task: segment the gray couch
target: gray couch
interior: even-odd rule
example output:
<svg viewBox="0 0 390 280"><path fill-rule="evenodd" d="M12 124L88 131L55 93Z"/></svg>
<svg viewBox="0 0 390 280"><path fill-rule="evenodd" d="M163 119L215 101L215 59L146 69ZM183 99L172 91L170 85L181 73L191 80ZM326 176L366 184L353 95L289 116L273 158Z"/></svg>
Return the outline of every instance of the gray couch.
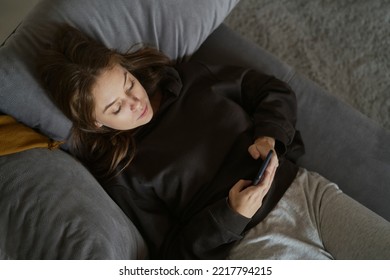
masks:
<svg viewBox="0 0 390 280"><path fill-rule="evenodd" d="M301 166L318 172L337 183L343 191L386 219L390 221L390 150L387 145L390 141L390 133L386 131L350 107L335 98L279 60L259 47L247 41L221 23L238 1L234 0L202 0L192 1L166 0L162 1L144 0L118 0L114 1L96 0L44 0L28 16L0 49L0 113L11 115L21 122L57 140L64 140L69 133L70 123L53 105L40 87L33 67L37 52L50 38L52 34L41 31L55 22L69 22L110 46L125 51L134 43L145 42L157 46L178 62L185 59L196 59L214 63L235 64L249 66L274 75L290 84L298 96L299 116L298 126L306 143L306 154L298 160ZM83 166L63 150L35 149L0 157L0 259L137 259L147 257L147 247L137 229L102 189L96 181Z"/></svg>

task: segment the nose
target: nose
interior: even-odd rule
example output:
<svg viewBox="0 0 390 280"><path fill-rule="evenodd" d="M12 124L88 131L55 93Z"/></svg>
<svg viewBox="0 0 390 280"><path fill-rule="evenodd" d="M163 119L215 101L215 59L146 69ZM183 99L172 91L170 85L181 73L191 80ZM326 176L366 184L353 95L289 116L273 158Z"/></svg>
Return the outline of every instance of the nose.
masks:
<svg viewBox="0 0 390 280"><path fill-rule="evenodd" d="M128 95L127 101L131 111L135 111L139 110L140 106L141 108L141 103L139 99L136 97L132 95L130 95L129 97Z"/></svg>

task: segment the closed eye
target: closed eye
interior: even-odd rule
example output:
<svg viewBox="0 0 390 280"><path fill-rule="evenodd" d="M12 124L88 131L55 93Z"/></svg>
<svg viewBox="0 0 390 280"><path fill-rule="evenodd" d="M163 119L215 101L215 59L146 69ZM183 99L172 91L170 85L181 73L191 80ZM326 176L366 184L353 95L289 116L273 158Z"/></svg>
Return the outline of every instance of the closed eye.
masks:
<svg viewBox="0 0 390 280"><path fill-rule="evenodd" d="M115 116L116 115L119 114L121 110L121 105L120 104L116 106L118 108L116 109L112 112Z"/></svg>

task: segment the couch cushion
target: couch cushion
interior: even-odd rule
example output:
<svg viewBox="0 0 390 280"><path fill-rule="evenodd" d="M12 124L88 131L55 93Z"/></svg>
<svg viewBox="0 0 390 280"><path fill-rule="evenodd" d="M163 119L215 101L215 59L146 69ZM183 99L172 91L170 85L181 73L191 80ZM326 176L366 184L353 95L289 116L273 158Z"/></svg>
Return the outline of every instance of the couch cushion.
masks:
<svg viewBox="0 0 390 280"><path fill-rule="evenodd" d="M221 23L233 7L237 4L238 0L166 0L162 1L150 0L118 0L114 1L98 0L43 0L33 10L0 49L0 112L10 115L29 126L38 129L48 136L56 140L63 140L68 136L71 125L69 120L64 117L44 93L37 80L35 65L37 50L50 41L53 34L50 28L55 22L65 22L75 26L110 47L124 52L134 45L141 42L155 46L172 58L180 60L192 54L215 28Z"/></svg>
<svg viewBox="0 0 390 280"><path fill-rule="evenodd" d="M87 170L66 153L60 150L51 150L40 148L0 157L0 259L136 259L145 257L147 250L142 238L136 228L120 209L109 197Z"/></svg>

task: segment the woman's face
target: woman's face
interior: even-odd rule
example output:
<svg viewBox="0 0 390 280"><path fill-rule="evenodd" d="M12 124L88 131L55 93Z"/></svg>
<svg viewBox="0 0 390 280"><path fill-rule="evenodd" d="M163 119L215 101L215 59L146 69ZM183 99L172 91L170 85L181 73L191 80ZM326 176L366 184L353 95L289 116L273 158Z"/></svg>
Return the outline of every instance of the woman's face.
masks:
<svg viewBox="0 0 390 280"><path fill-rule="evenodd" d="M130 130L148 123L153 118L153 111L147 94L144 88L134 76L123 67L118 64L116 66L103 72L97 79L92 91L95 103L95 114L96 124L98 127L105 126L118 130Z"/></svg>

